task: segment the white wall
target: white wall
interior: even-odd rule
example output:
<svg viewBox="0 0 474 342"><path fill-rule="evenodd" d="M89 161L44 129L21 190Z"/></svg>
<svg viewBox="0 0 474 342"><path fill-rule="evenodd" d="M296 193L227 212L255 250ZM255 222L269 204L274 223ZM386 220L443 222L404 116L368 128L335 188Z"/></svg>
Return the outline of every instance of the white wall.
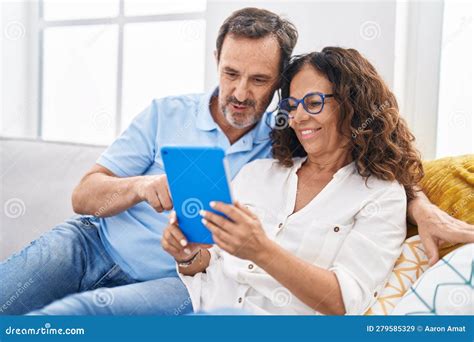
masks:
<svg viewBox="0 0 474 342"><path fill-rule="evenodd" d="M473 3L466 1L447 1L445 5L443 25L442 53L441 57L439 109L437 131L437 146L436 157L453 156L451 155L474 153L474 129L473 106L473 53L472 49L473 35Z"/></svg>
<svg viewBox="0 0 474 342"><path fill-rule="evenodd" d="M327 45L336 45L356 48L372 61L398 98L402 114L417 137L417 144L425 159L448 155L473 152L474 119L472 120L472 82L472 64L466 69L465 63L472 59L472 5L467 1L454 1L457 15L442 37L444 0L424 1L319 1L223 1L209 0L207 4L205 86L207 91L216 85L216 66L213 54L218 29L224 20L233 10L247 6L262 7L283 15L295 23L300 33L300 38L295 53L318 50ZM36 31L37 1L8 0L0 2L0 135L35 137L37 132L37 90L38 36ZM462 116L450 102L439 102L439 90L444 99L456 97L461 105ZM470 5L459 9L458 2ZM453 130L460 121L463 127ZM443 63L440 83L440 63ZM459 68L470 71L461 74Z"/></svg>
<svg viewBox="0 0 474 342"><path fill-rule="evenodd" d="M38 59L37 50L38 36L35 27L38 7L35 1L5 1L0 3L0 50L1 54L0 61L0 77L1 81L0 94L0 135L7 136L14 136L35 137L37 130L37 87L38 83L37 66Z"/></svg>
<svg viewBox="0 0 474 342"><path fill-rule="evenodd" d="M214 1L210 0L207 7L206 66L206 89L210 89L216 85L216 66L213 54L218 30L223 22L234 10L245 7L258 7L270 10L285 17L294 23L299 33L299 40L295 50L295 54L319 50L326 46L339 46L356 48L373 62L388 84L393 87L395 44L396 5L394 1L384 1L380 2L342 1Z"/></svg>
<svg viewBox="0 0 474 342"><path fill-rule="evenodd" d="M432 1L398 1L397 6L395 73L394 91L399 101L401 114L407 119L410 129L414 132L418 149L422 152L423 159L431 159L435 157L436 147L436 135L438 115L438 103L442 29L443 7L443 1L439 0Z"/></svg>
<svg viewBox="0 0 474 342"><path fill-rule="evenodd" d="M442 20L443 0L410 2L402 1L258 1L222 1L210 0L207 7L206 66L206 90L214 87L217 81L215 61L213 55L218 29L226 17L237 9L249 6L265 8L286 17L295 24L299 32L299 40L294 53L299 53L319 50L325 46L338 46L355 48L371 61L397 96L402 113L417 138L417 145L425 159L435 157L437 120L439 72Z"/></svg>

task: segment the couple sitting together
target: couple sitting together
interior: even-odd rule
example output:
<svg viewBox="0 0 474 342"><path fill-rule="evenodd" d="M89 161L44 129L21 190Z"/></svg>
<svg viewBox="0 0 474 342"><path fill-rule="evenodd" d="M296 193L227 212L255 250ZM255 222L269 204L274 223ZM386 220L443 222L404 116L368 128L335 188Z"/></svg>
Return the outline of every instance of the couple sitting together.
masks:
<svg viewBox="0 0 474 342"><path fill-rule="evenodd" d="M406 236L406 217L418 225L432 263L437 260L437 226L447 226L455 236L457 225L418 190L418 184L423 175L421 160L413 144L414 138L400 114L395 97L372 65L357 50L332 47L290 58L299 35L291 23L266 10L247 8L233 13L220 28L215 52L220 86L209 94L174 96L153 101L103 154L74 190L72 201L76 214L0 265L2 301L6 302L19 283L32 282L23 292L21 298L2 310L6 314L82 315L91 314L132 315L170 315L231 309L244 314L363 314L376 300L395 264ZM173 209L159 148L169 144L182 145L217 146L225 150L229 163L235 204L212 203L213 208L226 216L200 211L204 225L213 233L215 246L187 243L175 215L163 212ZM266 111L276 91L280 97L278 111Z"/></svg>

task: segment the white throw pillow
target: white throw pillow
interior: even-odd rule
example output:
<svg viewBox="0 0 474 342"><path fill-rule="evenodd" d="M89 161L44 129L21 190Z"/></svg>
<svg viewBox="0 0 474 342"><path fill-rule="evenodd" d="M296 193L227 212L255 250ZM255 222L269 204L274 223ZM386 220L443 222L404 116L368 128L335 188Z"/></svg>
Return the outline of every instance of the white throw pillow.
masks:
<svg viewBox="0 0 474 342"><path fill-rule="evenodd" d="M436 263L433 267L429 268L407 292L391 313L393 315L474 315L474 288L473 281L474 259L474 244L469 244L455 250Z"/></svg>

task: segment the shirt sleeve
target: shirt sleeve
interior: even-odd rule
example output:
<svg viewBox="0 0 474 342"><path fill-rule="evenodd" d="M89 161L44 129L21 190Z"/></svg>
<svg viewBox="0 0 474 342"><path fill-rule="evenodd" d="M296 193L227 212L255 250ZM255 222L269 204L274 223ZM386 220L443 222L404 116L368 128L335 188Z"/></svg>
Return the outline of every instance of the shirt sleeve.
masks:
<svg viewBox="0 0 474 342"><path fill-rule="evenodd" d="M335 273L339 283L347 315L359 315L364 313L376 299L392 271L393 267L401 252L401 247L406 236L406 196L403 188L399 184L395 184L380 192L366 202L356 216L354 225L342 245L330 269Z"/></svg>
<svg viewBox="0 0 474 342"><path fill-rule="evenodd" d="M119 177L127 177L141 175L145 172L154 161L156 149L156 140L158 120L158 115L156 107L156 101L154 100L151 105L135 117L129 126L101 155L96 162L105 167Z"/></svg>
<svg viewBox="0 0 474 342"><path fill-rule="evenodd" d="M210 260L209 265L211 265L217 262L217 261L221 256L222 250L215 244L210 248L208 250L210 254Z"/></svg>

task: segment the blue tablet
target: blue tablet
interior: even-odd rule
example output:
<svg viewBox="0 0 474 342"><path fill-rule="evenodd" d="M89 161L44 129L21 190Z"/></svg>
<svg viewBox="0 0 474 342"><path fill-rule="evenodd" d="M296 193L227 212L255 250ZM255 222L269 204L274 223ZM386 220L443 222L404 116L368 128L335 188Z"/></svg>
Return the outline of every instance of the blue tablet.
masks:
<svg viewBox="0 0 474 342"><path fill-rule="evenodd" d="M222 149L213 147L192 147L166 146L161 148L161 153L173 203L177 216L179 225L189 242L213 244L212 233L202 224L199 212L202 209L214 212L208 204L212 201L219 201L231 204L232 200L230 185L230 181L225 153Z"/></svg>

